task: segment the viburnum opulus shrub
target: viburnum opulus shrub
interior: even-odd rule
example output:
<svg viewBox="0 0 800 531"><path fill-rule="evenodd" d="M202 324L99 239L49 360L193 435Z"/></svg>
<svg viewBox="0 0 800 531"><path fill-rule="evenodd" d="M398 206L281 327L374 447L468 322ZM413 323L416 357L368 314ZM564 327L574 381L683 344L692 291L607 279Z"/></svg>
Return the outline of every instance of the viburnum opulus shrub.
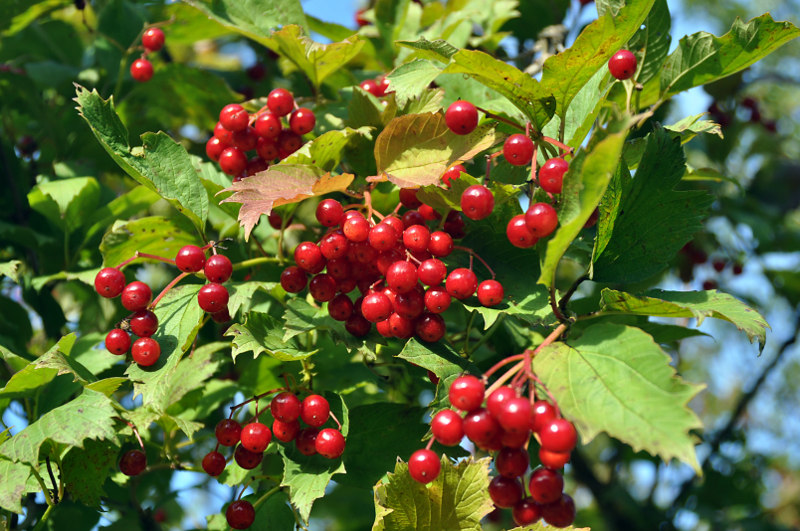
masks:
<svg viewBox="0 0 800 531"><path fill-rule="evenodd" d="M654 118L674 94L739 73L798 34L796 27L765 16L736 24L721 38L703 32L681 40L671 54L667 3L651 0L597 3L599 14L566 48L546 58L537 77L500 58L503 24L518 15L513 1L478 10L452 2L381 2L357 14L358 31L304 17L298 0L219 1L161 5L145 19L146 8L120 1L100 10L99 27L128 16L139 25L123 40L93 35L119 52L120 76L99 84L88 72L77 78L75 104L108 171L125 172L138 186L101 206L90 181L72 181L69 194L42 187L28 197L43 213L82 226L77 213L94 220L85 240L100 249L95 261L88 250L60 275L94 286L95 335L68 333L41 356L19 366L0 394L18 399L55 381L64 386L22 431L0 433L0 507L20 514L23 495L41 490L47 511L26 510L26 521L43 529L56 520L63 502L105 509L124 526L132 511L138 522L166 522L169 508L136 505L174 470L191 471L195 481L234 487L230 499L210 498L217 513L202 524L211 529L292 529L337 512L323 500L326 492L349 488L367 493L375 506L352 508L374 520L374 529L479 529L484 517L508 527L545 523L559 529L582 523L571 462L586 467L581 448L602 433L664 462L680 461L700 472L695 446L702 423L687 404L702 388L677 374L663 345L693 333L652 317L711 317L728 321L763 346L768 325L756 311L724 292L652 290L679 253L698 261L692 242L715 197L684 177L688 171L682 144L696 136L719 133L719 126L701 115L664 125ZM201 61L187 60L190 47L210 46L206 36L224 40L243 35L265 60L229 82L248 78L250 97L241 98ZM191 112L204 137L178 143L170 114L183 104L170 82L187 83L186 101L208 101ZM161 92L164 96L156 112L133 106ZM138 123L164 122L141 134ZM313 42L312 32L333 42ZM562 5L560 16L576 20Z"/></svg>

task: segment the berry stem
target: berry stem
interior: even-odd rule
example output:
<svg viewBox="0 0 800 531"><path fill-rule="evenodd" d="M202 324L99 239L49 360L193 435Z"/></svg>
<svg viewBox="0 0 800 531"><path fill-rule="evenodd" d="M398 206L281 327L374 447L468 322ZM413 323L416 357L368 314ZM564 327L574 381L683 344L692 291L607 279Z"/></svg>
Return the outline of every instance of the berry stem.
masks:
<svg viewBox="0 0 800 531"><path fill-rule="evenodd" d="M470 248L462 246L454 245L453 248L454 249L462 250L469 253L472 258L473 256L478 259L490 273L493 280L496 278L496 274L484 259L483 259L476 253ZM472 269L471 264L470 265L470 269Z"/></svg>
<svg viewBox="0 0 800 531"><path fill-rule="evenodd" d="M489 377L502 367L506 365L515 361L519 361L525 357L525 353L509 356L498 362L486 371L483 376L484 383L488 383Z"/></svg>
<svg viewBox="0 0 800 531"><path fill-rule="evenodd" d="M342 428L342 427L341 423L332 411L329 411L329 415L334 421L336 423L339 430L340 432Z"/></svg>
<svg viewBox="0 0 800 531"><path fill-rule="evenodd" d="M580 277L575 280L575 281L566 292L562 296L558 303L559 308L565 315L567 312L567 305L571 298L574 294L582 282L589 279L589 275L585 274Z"/></svg>
<svg viewBox="0 0 800 531"><path fill-rule="evenodd" d="M149 309L154 309L160 300L178 283L184 278L191 273L183 272L174 278L161 292L153 301L149 306Z"/></svg>
<svg viewBox="0 0 800 531"><path fill-rule="evenodd" d="M538 144L534 143L532 159L531 165L530 182L529 194L530 204L534 204L534 196L536 188L537 157L538 155Z"/></svg>
<svg viewBox="0 0 800 531"><path fill-rule="evenodd" d="M132 422L128 421L126 421L126 423L132 430L143 452L145 449L144 445L137 428L135 426Z"/></svg>
<svg viewBox="0 0 800 531"><path fill-rule="evenodd" d="M514 121L493 113L479 106L475 106L476 109L485 114L486 118L487 117L506 124L516 128L523 131L526 128Z"/></svg>
<svg viewBox="0 0 800 531"><path fill-rule="evenodd" d="M254 509L256 508L264 502L271 496L275 493L281 490L281 486L277 485L268 491L259 498L256 502L252 504Z"/></svg>
<svg viewBox="0 0 800 531"><path fill-rule="evenodd" d="M571 153L574 151L572 147L568 146L561 142L555 139L546 136L542 136L542 140L550 144L559 148L567 153Z"/></svg>
<svg viewBox="0 0 800 531"><path fill-rule="evenodd" d="M555 286L551 286L549 290L549 298L550 304L554 314L558 320L562 323L568 322L568 320L561 311L556 302L556 293Z"/></svg>
<svg viewBox="0 0 800 531"><path fill-rule="evenodd" d="M288 389L284 387L280 387L268 391L254 396L253 397L242 402L241 403L230 406L230 413L229 418L233 418L233 412L238 409L249 403L259 400L271 394L287 390Z"/></svg>
<svg viewBox="0 0 800 531"><path fill-rule="evenodd" d="M173 265L175 265L175 260L167 258L157 255L136 251L132 257L124 261L115 268L121 270L125 266L139 258L147 258L152 259Z"/></svg>
<svg viewBox="0 0 800 531"><path fill-rule="evenodd" d="M280 261L274 257L264 256L250 259L237 263L233 265L233 270L239 270L266 263L279 263Z"/></svg>

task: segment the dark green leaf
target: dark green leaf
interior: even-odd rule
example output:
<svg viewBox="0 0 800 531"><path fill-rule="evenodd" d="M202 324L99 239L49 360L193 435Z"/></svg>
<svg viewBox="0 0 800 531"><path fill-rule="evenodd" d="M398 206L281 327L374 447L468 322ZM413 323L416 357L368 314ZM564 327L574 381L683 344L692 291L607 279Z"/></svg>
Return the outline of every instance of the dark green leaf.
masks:
<svg viewBox="0 0 800 531"><path fill-rule="evenodd" d="M240 354L246 352L253 352L254 358L264 353L282 361L299 361L315 354L317 350L311 351L297 348L292 341L284 342L285 324L267 314L258 312L251 312L247 314L245 322L241 324L237 323L231 326L224 335L233 337L233 348L231 354L234 359Z"/></svg>
<svg viewBox="0 0 800 531"><path fill-rule="evenodd" d="M101 497L105 495L102 485L114 469L119 452L119 448L108 441L101 441L87 440L83 448L72 448L63 459L62 466L65 488L72 498L91 507L100 508Z"/></svg>

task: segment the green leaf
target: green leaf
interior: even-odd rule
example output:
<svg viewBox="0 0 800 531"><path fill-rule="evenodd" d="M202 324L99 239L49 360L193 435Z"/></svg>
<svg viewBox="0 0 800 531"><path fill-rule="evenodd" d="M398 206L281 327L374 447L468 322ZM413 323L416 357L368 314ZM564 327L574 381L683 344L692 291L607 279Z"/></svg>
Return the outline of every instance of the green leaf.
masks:
<svg viewBox="0 0 800 531"><path fill-rule="evenodd" d="M181 247L185 245L199 243L198 238L190 232L192 227L181 218L167 218L159 216L150 216L129 221L121 220L114 223L105 234L99 247L104 259L103 263L105 267L114 267L134 256L137 251L173 259ZM151 259L141 258L137 261L146 261Z"/></svg>
<svg viewBox="0 0 800 531"><path fill-rule="evenodd" d="M495 124L485 123L480 125L469 135L457 135L447 128L443 113L426 113L400 116L391 121L377 137L375 145L375 159L379 173L385 173L389 180L398 186L414 188L439 182L442 174L453 164L470 159L482 151L493 146L502 140L503 135L495 130Z"/></svg>
<svg viewBox="0 0 800 531"><path fill-rule="evenodd" d="M37 184L28 194L28 201L32 209L40 213L56 226L61 228L66 232L71 232L82 226L86 221L86 213L95 211L100 198L100 187L96 179L92 177L77 177L68 179L63 179Z"/></svg>
<svg viewBox="0 0 800 531"><path fill-rule="evenodd" d="M19 269L23 262L19 260L10 260L12 261L4 262L0 263L0 279L4 276L8 277L15 283L19 283Z"/></svg>
<svg viewBox="0 0 800 531"><path fill-rule="evenodd" d="M286 494L282 492L276 492L255 508L255 519L250 527L258 530L281 531L291 531L295 529L296 520L293 512L289 506ZM227 505L220 510L207 518L208 522L207 527L208 531L227 531L231 529L226 520L225 513ZM252 495L241 498L254 504L264 493L258 492Z"/></svg>
<svg viewBox="0 0 800 531"><path fill-rule="evenodd" d="M16 463L8 459L0 458L0 477L4 479L0 483L0 507L7 510L20 514L22 513L21 499L27 490L26 485L31 473L31 467L22 463Z"/></svg>
<svg viewBox="0 0 800 531"><path fill-rule="evenodd" d="M293 341L287 342L283 340L285 329L284 323L265 313L251 312L247 314L245 322L241 324L237 323L233 325L226 331L225 335L233 337L232 343L233 347L231 354L234 360L240 354L244 352L253 352L254 358L263 353L282 361L298 361L309 357L318 352L296 348Z"/></svg>
<svg viewBox="0 0 800 531"><path fill-rule="evenodd" d="M364 342L360 339L355 337L345 330L343 323L333 319L325 308L314 307L302 298L292 298L287 300L285 313L283 317L284 334L282 339L285 342L300 334L314 330L322 330L330 332L333 339L338 343L344 344L347 348L352 349L360 347Z"/></svg>
<svg viewBox="0 0 800 531"><path fill-rule="evenodd" d="M664 129L669 133L672 138L679 138L681 144L685 144L700 134L711 134L723 138L722 130L719 124L708 120L702 120L706 113L696 115L687 117L671 125L664 126ZM623 154L627 166L631 169L637 168L645 151L648 141L647 137L640 137L627 141Z"/></svg>
<svg viewBox="0 0 800 531"><path fill-rule="evenodd" d="M627 49L635 51L638 63L638 73L634 79L639 83L644 84L658 75L663 64L669 52L671 41L670 31L671 27L671 17L666 0L656 0L653 4L652 8L644 21L643 25L628 42Z"/></svg>
<svg viewBox="0 0 800 531"><path fill-rule="evenodd" d="M97 379L88 370L75 360L68 357L77 338L74 333L62 337L53 347L35 361L30 363L14 374L0 391L0 397L13 398L28 396L50 382L59 374L71 373L75 380L84 384Z"/></svg>
<svg viewBox="0 0 800 531"><path fill-rule="evenodd" d="M465 74L479 82L503 95L521 111L534 125L537 129L541 129L552 117L556 109L556 103L551 93L544 89L540 83L529 75L510 65L483 52L475 50L459 50L452 58L444 73Z"/></svg>
<svg viewBox="0 0 800 531"><path fill-rule="evenodd" d="M99 441L87 440L83 448L72 448L63 459L62 466L63 479L66 491L71 497L88 506L99 509L101 497L105 495L103 484L114 469L119 451L117 446L107 441Z"/></svg>
<svg viewBox="0 0 800 531"><path fill-rule="evenodd" d="M144 186L137 186L131 190L115 198L108 203L97 207L92 211L84 225L88 226L83 241L84 245L96 235L104 231L118 219L126 219L145 210L158 200L160 196L156 193Z"/></svg>
<svg viewBox="0 0 800 531"><path fill-rule="evenodd" d="M35 469L39 469L39 449L47 441L82 448L86 439L118 441L113 418L116 413L109 398L102 394L85 388L82 393L75 399L46 413L23 430L0 445L0 454L15 462L30 463Z"/></svg>
<svg viewBox="0 0 800 531"><path fill-rule="evenodd" d="M187 4L198 9L230 30L235 31L262 44L266 44L271 30L283 25L294 24L305 26L305 17L299 0L182 0Z"/></svg>
<svg viewBox="0 0 800 531"><path fill-rule="evenodd" d="M548 242L538 283L548 286L553 286L558 264L572 242L578 235L602 198L616 170L625 140L626 131L611 134L597 144L584 157L582 152L570 163L570 167L564 179L562 198L564 203L559 212L559 228Z"/></svg>
<svg viewBox="0 0 800 531"><path fill-rule="evenodd" d="M747 335L750 341L757 340L762 351L766 340L766 330L770 327L760 314L731 295L714 290L706 291L690 291L682 292L658 290L651 290L642 295L636 295L606 288L601 293L602 310L629 314L679 318L688 317L697 319L697 326L701 324L706 316L727 321L733 324Z"/></svg>
<svg viewBox="0 0 800 531"><path fill-rule="evenodd" d="M674 457L690 465L700 474L694 446L695 441L688 431L702 427L702 423L686 405L704 386L688 384L678 377L670 364L670 358L649 335L637 328L608 323L591 326L577 339L551 345L542 350L534 359L534 370L556 399L565 417L574 422L585 445L599 433L604 432L628 444L636 451L644 450L660 457L667 462Z"/></svg>
<svg viewBox="0 0 800 531"><path fill-rule="evenodd" d="M83 271L73 272L62 271L51 275L42 276L33 278L31 282L32 287L38 292L42 290L48 283L58 280L62 280L71 281L76 280L89 286L93 286L94 280L100 268Z"/></svg>
<svg viewBox="0 0 800 531"><path fill-rule="evenodd" d="M139 183L156 192L192 221L198 231L203 235L208 212L208 199L190 158L184 147L177 143L164 133L146 133L142 135L142 147L132 147L128 140L128 132L115 111L113 100L103 100L96 90L90 91L78 85L76 101L80 115L84 118L103 147L120 167Z"/></svg>
<svg viewBox="0 0 800 531"><path fill-rule="evenodd" d="M660 127L648 135L647 144L635 178L622 183L621 197L617 208L599 222L603 224L614 223L606 248L596 248L593 258L594 262L592 279L601 282L635 282L649 278L666 268L679 249L683 247L702 226L702 222L713 198L704 191L677 191L673 189L679 182L685 173L684 153L679 140L673 138ZM597 231L608 230L601 226Z"/></svg>
<svg viewBox="0 0 800 531"><path fill-rule="evenodd" d="M282 161L282 164L297 164L314 165L325 171L332 171L339 165L344 150L355 136L368 136L373 129L369 127L361 127L357 129L346 127L340 130L334 130L326 132L313 140L304 144L300 149Z"/></svg>
<svg viewBox="0 0 800 531"><path fill-rule="evenodd" d="M420 37L417 41L398 41L395 43L399 46L415 50L415 56L447 63L460 49L452 45L445 40L441 39L430 41L424 37Z"/></svg>
<svg viewBox="0 0 800 531"><path fill-rule="evenodd" d="M516 527L508 531L550 531L554 528L541 521L540 521L528 526ZM591 528L587 527L581 528L571 526L561 527L557 528L567 531L591 531Z"/></svg>
<svg viewBox="0 0 800 531"><path fill-rule="evenodd" d="M393 473L389 473L387 480L377 484L374 489L376 519L372 530L425 529L481 530L480 520L495 508L488 494L490 457L475 460L471 457L455 465L443 454L441 471L437 479L427 485L423 485L410 478L407 463L398 460Z"/></svg>
<svg viewBox="0 0 800 531"><path fill-rule="evenodd" d="M254 309L254 306L264 299L266 294L272 294L278 285L280 284L276 282L269 282L250 281L241 283L233 282L228 284L228 290L230 295L228 305L229 315L234 316L240 311L244 314Z"/></svg>
<svg viewBox="0 0 800 531"><path fill-rule="evenodd" d="M403 106L409 101L419 98L427 89L430 84L442 71L442 67L435 64L429 60L421 59L416 59L398 67L386 76L390 83L388 90L394 91L399 106Z"/></svg>

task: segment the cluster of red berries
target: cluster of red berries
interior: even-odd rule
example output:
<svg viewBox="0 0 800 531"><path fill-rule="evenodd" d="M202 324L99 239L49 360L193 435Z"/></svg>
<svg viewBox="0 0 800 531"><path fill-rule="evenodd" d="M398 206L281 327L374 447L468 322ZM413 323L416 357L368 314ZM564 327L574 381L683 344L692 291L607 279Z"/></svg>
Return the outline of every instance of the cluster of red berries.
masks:
<svg viewBox="0 0 800 531"><path fill-rule="evenodd" d="M387 92L389 81L386 77L381 76L375 79L369 79L361 82L359 86L364 90L376 97L382 97L391 92L392 91Z"/></svg>
<svg viewBox="0 0 800 531"><path fill-rule="evenodd" d="M235 461L243 469L252 470L261 463L265 452L273 437L284 444L294 442L299 452L307 456L318 454L329 459L338 459L345 450L345 439L340 430L336 428L321 428L331 417L338 423L331 413L328 401L320 395L313 394L306 397L301 401L294 393L282 391L272 398L269 408L274 420L271 428L258 421L258 410L252 421L243 427L235 420L231 418L221 420L214 429L218 445L202 459L202 466L206 473L214 477L219 476L226 468L226 458L218 451L220 445L227 447L236 446L233 455ZM229 525L235 529L245 529L253 523L255 513L251 504L245 500L238 500L227 507L226 516ZM302 428L301 421L307 426ZM241 407L244 403L233 408Z"/></svg>
<svg viewBox="0 0 800 531"><path fill-rule="evenodd" d="M563 492L563 477L556 471L566 464L577 441L577 433L571 422L558 416L556 409L547 401L532 401L509 386L498 387L484 400L486 391L483 381L475 376L465 375L454 380L449 389L450 404L462 413L449 409L439 411L430 422L433 439L445 446L459 445L465 435L478 447L484 450L494 452L494 466L497 473L489 485L489 494L496 506L502 508L511 508L514 521L521 526L529 525L542 518L549 524L558 527L566 527L574 521L575 507L572 498ZM426 484L436 479L441 469L440 459L432 450L426 448L415 451L408 460L409 473L415 481ZM528 493L526 497L524 476L529 468L529 455L527 449L532 434L536 434L540 444L539 459L543 466L532 471L527 483Z"/></svg>
<svg viewBox="0 0 800 531"><path fill-rule="evenodd" d="M307 287L315 301L328 303L329 316L344 323L349 333L359 337L367 335L374 323L379 333L385 337L409 338L415 335L423 341L432 342L440 340L445 332L445 323L440 314L450 306L453 297L463 300L477 293L478 300L485 306L493 306L501 302L504 296L503 286L496 279L479 282L471 268L456 268L449 272L446 265L439 259L449 255L454 249L453 237L463 237L463 221L457 212L444 223L443 230L431 232L425 223L439 215L418 200L414 189L400 189L400 200L409 210L400 218L390 215L375 224L358 210L345 210L339 201L331 199L321 200L316 210L316 217L320 224L331 229L316 243L309 241L300 243L293 252L296 265L287 267L281 275L281 285L288 293L299 293ZM363 295L353 302L348 294L357 287Z"/></svg>
<svg viewBox="0 0 800 531"><path fill-rule="evenodd" d="M707 263L709 259L708 253L693 241L686 244L679 252L680 259L678 263L679 275L682 280L686 282L691 282L694 278L695 268ZM732 276L740 276L743 272L743 264L737 261L731 262L723 258L718 257L711 260L711 266L716 273L722 273L730 264ZM718 285L718 281L713 278L708 278L702 282L702 289L707 290L717 289Z"/></svg>
<svg viewBox="0 0 800 531"><path fill-rule="evenodd" d="M275 88L268 94L266 107L250 115L240 104L228 104L220 111L219 120L215 127L213 136L206 142L206 154L212 160L219 163L221 170L237 181L265 170L277 159L284 159L299 149L303 143L302 136L312 131L316 123L316 117L310 109L298 107L291 92L282 88ZM284 127L281 118L287 117L288 127ZM248 159L247 153L255 150L255 156Z"/></svg>
<svg viewBox="0 0 800 531"><path fill-rule="evenodd" d="M777 132L777 121L765 119L762 115L757 101L753 97L747 96L741 100L738 104L744 110L745 114L749 114L748 121L754 124L760 124L764 127L766 131L773 134ZM708 111L712 118L716 122L723 128L729 127L732 124L735 111L736 102L732 103L730 112L724 110L718 101L715 101L709 106Z"/></svg>
<svg viewBox="0 0 800 531"><path fill-rule="evenodd" d="M161 351L159 343L152 337L158 329L158 318L152 310L159 299L152 301L152 290L146 283L139 281L126 282L125 276L119 268L106 267L100 270L93 281L97 293L106 298L114 298L121 295L122 306L133 313L107 334L105 340L106 349L114 355L126 355L130 349L133 360L140 366L151 366L158 361ZM216 254L206 259L205 252L202 248L192 245L187 245L180 249L174 261L177 268L186 273L195 273L202 270L209 282L201 288L198 294L198 305L205 311L212 314L212 318L217 322L226 322L230 320L227 307L229 297L228 290L221 284L229 279L232 273L232 264L226 256ZM139 338L132 343L128 332L131 332Z"/></svg>
<svg viewBox="0 0 800 531"><path fill-rule="evenodd" d="M142 36L142 44L144 51L141 57L137 59L131 64L130 71L132 78L138 82L147 82L153 77L153 65L145 56L149 53L157 52L162 48L165 42L165 36L163 31L157 27L151 27L146 30Z"/></svg>

